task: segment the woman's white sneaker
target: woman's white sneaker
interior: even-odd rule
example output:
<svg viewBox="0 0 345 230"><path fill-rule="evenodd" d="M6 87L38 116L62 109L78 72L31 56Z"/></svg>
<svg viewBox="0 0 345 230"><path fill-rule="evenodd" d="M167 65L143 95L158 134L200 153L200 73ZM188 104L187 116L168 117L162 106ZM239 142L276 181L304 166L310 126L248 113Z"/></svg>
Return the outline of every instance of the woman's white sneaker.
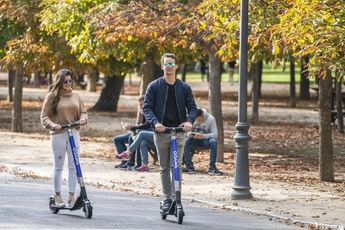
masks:
<svg viewBox="0 0 345 230"><path fill-rule="evenodd" d="M61 196L59 195L55 195L55 205L57 208L61 208L65 207L65 204Z"/></svg>
<svg viewBox="0 0 345 230"><path fill-rule="evenodd" d="M69 208L72 208L74 205L76 201L76 200L75 196L69 196L68 201L67 203Z"/></svg>

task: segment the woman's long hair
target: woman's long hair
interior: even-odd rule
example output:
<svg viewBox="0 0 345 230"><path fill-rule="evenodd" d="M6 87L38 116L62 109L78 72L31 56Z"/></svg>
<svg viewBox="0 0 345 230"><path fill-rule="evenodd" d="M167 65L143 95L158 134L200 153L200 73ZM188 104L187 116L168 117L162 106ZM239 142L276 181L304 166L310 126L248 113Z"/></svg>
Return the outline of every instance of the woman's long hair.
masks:
<svg viewBox="0 0 345 230"><path fill-rule="evenodd" d="M63 89L64 79L66 76L71 76L73 82L73 74L71 70L67 69L62 69L60 70L59 70L55 77L55 83L52 84L50 88L50 92L51 92L53 96L52 103L52 115L56 115L57 113L57 106L60 100L60 93Z"/></svg>

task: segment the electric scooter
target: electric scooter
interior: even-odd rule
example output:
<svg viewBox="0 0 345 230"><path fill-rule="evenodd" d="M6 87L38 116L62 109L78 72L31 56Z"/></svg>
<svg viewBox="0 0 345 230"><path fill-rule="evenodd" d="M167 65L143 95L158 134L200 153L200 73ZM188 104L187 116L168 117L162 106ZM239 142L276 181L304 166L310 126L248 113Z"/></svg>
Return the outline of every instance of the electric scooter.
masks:
<svg viewBox="0 0 345 230"><path fill-rule="evenodd" d="M183 209L181 201L181 190L180 186L181 176L179 172L179 166L178 162L179 156L177 148L176 133L179 133L184 132L184 129L180 127L166 127L164 133L170 133L171 135L171 152L173 161L172 174L173 181L174 185L175 193L176 198L175 199L172 203L170 208L168 212L162 212L162 207L163 203L161 201L160 208L161 212L161 217L164 221L167 217L167 215L173 215L177 218L178 224L182 224L184 215L185 215Z"/></svg>
<svg viewBox="0 0 345 230"><path fill-rule="evenodd" d="M49 199L49 206L50 210L53 214L57 214L60 210L68 210L72 211L81 209L82 208L85 214L86 219L87 218L91 218L92 216L92 212L93 208L87 196L87 195L81 169L79 160L78 151L76 147L72 131L72 128L81 125L77 122L72 124L62 125L62 128L67 130L68 133L70 146L72 150L73 161L75 166L78 183L80 186L80 193L73 207L64 207L60 208L55 206L55 197L53 196L52 195Z"/></svg>

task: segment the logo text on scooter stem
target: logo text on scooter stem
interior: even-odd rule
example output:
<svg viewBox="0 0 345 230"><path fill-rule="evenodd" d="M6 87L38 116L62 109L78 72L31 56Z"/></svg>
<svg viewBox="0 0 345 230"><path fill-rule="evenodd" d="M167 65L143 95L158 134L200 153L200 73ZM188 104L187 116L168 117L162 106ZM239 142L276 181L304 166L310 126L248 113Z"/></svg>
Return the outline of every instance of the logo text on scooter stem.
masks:
<svg viewBox="0 0 345 230"><path fill-rule="evenodd" d="M174 168L177 169L178 167L178 158L177 160L178 156L176 149L175 151L173 151L174 162L173 160L174 164Z"/></svg>
<svg viewBox="0 0 345 230"><path fill-rule="evenodd" d="M75 146L72 150L73 154L75 157L76 161L76 165L79 165L79 157L77 153L77 149Z"/></svg>

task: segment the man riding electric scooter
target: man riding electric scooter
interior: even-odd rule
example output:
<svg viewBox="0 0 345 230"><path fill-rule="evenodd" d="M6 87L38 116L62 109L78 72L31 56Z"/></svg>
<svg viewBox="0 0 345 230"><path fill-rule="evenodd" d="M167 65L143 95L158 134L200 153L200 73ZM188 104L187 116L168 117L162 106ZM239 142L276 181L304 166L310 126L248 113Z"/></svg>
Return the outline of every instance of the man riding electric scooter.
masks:
<svg viewBox="0 0 345 230"><path fill-rule="evenodd" d="M159 155L160 171L162 187L164 198L161 205L161 214L168 215L174 202L173 201L175 194L172 193L172 189L174 185L171 180L170 172L170 168L172 165L172 155L170 154L171 144L171 133L165 133L166 127L183 127L184 131L187 132L191 130L192 124L195 120L197 108L194 99L190 86L178 79L176 79L176 71L177 67L175 54L167 53L161 57L161 67L164 72L164 76L150 83L146 91L143 110L145 118L149 121L156 131L154 138L157 151ZM176 132L175 134L177 149L182 152L185 138L184 133ZM181 175L181 170L182 154L179 154L178 157L179 175ZM181 183L181 178L179 178L179 188Z"/></svg>

